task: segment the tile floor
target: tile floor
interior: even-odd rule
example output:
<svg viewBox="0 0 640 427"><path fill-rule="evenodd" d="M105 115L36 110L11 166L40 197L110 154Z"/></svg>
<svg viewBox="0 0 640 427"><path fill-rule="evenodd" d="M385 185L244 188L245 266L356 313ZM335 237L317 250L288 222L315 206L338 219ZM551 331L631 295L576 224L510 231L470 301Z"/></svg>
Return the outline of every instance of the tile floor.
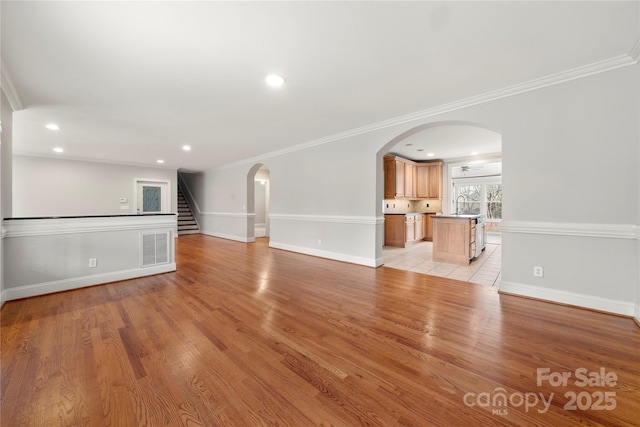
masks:
<svg viewBox="0 0 640 427"><path fill-rule="evenodd" d="M432 261L432 242L420 242L404 248L388 247L383 247L384 266L394 268L470 282L478 284L499 287L501 275L501 233L487 233L487 241L486 248L479 257L468 266L463 266Z"/></svg>

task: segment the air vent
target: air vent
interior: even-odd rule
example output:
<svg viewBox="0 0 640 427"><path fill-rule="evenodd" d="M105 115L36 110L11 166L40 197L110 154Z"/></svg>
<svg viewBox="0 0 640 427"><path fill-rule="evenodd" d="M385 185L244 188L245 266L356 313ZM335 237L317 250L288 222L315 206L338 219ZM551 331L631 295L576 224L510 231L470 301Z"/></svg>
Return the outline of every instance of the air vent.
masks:
<svg viewBox="0 0 640 427"><path fill-rule="evenodd" d="M158 233L142 234L142 267L147 267L161 264L165 264L169 262L169 232L165 232L163 233Z"/></svg>

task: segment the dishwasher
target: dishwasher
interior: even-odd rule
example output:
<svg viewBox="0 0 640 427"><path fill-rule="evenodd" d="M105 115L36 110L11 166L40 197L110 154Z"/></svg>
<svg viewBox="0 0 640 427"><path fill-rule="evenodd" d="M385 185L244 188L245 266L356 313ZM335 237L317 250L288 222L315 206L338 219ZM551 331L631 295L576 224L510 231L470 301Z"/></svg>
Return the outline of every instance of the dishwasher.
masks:
<svg viewBox="0 0 640 427"><path fill-rule="evenodd" d="M486 231L485 226L486 218L485 216L481 216L476 219L476 248L475 257L478 257L485 248L486 242Z"/></svg>

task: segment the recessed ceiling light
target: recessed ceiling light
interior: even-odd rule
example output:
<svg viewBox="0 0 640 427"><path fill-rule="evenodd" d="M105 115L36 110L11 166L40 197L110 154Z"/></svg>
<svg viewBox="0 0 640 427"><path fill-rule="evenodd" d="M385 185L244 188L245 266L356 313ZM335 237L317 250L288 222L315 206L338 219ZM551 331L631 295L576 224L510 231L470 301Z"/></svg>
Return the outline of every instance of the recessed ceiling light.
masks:
<svg viewBox="0 0 640 427"><path fill-rule="evenodd" d="M423 149L417 149L418 152L422 152L425 150Z"/></svg>
<svg viewBox="0 0 640 427"><path fill-rule="evenodd" d="M53 151L57 153L61 153L64 152L64 149L59 147L55 147L57 148L53 148Z"/></svg>
<svg viewBox="0 0 640 427"><path fill-rule="evenodd" d="M162 164L165 162L163 161L165 160L159 159L158 158L157 163Z"/></svg>
<svg viewBox="0 0 640 427"><path fill-rule="evenodd" d="M480 154L476 151L472 152L469 154L473 156Z"/></svg>
<svg viewBox="0 0 640 427"><path fill-rule="evenodd" d="M192 148L188 145L183 145L182 148L184 151L190 151L191 149Z"/></svg>
<svg viewBox="0 0 640 427"><path fill-rule="evenodd" d="M272 87L279 87L283 85L285 80L282 76L275 74L269 74L271 75L267 75L265 80L268 85Z"/></svg>
<svg viewBox="0 0 640 427"><path fill-rule="evenodd" d="M406 143L405 146L413 146L413 144L411 143Z"/></svg>
<svg viewBox="0 0 640 427"><path fill-rule="evenodd" d="M428 153L427 154L428 157L433 157L434 155L434 153L432 152L430 152Z"/></svg>
<svg viewBox="0 0 640 427"><path fill-rule="evenodd" d="M60 128L57 124L53 123L50 123L45 126L45 127L50 130L60 130Z"/></svg>

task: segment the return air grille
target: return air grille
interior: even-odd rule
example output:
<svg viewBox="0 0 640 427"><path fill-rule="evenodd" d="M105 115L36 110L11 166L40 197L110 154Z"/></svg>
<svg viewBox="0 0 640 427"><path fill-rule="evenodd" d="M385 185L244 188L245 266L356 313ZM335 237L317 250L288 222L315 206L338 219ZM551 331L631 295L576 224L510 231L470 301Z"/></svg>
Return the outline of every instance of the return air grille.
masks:
<svg viewBox="0 0 640 427"><path fill-rule="evenodd" d="M161 264L165 264L169 262L169 232L165 232L163 233L158 233L142 234L142 267L146 267Z"/></svg>

